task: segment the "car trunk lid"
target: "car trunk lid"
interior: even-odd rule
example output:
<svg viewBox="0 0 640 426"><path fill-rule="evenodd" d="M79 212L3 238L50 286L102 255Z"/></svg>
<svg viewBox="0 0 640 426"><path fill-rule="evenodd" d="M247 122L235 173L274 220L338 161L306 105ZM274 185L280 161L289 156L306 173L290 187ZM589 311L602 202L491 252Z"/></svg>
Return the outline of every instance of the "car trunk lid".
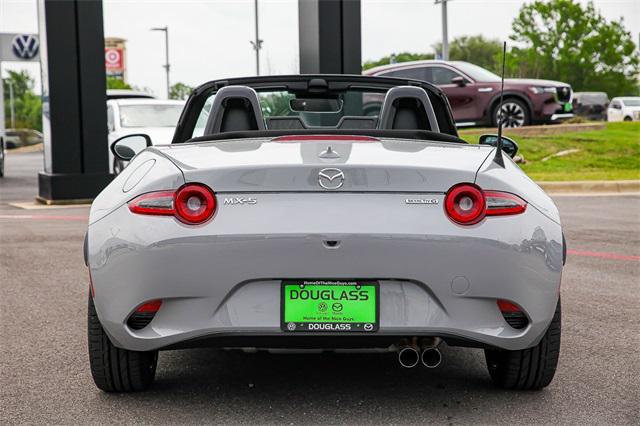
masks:
<svg viewBox="0 0 640 426"><path fill-rule="evenodd" d="M206 183L217 192L347 191L358 192L445 192L453 185L460 182L474 182L476 172L492 149L485 146L395 139L383 140L367 137L325 137L301 137L284 137L273 139L249 139L172 145L153 148L160 150L183 171L186 181Z"/></svg>

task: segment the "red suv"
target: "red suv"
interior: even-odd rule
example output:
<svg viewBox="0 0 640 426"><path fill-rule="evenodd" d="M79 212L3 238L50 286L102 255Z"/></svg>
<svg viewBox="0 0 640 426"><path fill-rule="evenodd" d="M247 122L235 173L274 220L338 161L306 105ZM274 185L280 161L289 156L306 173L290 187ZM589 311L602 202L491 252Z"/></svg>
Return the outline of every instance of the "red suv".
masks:
<svg viewBox="0 0 640 426"><path fill-rule="evenodd" d="M365 71L366 75L412 78L429 82L440 87L449 99L457 126L497 125L498 107L500 92L500 77L492 72L468 62L456 61L414 61L382 66ZM505 118L504 127L517 127L530 124L555 122L572 117L572 90L570 85L562 82L534 79L505 79L503 113Z"/></svg>

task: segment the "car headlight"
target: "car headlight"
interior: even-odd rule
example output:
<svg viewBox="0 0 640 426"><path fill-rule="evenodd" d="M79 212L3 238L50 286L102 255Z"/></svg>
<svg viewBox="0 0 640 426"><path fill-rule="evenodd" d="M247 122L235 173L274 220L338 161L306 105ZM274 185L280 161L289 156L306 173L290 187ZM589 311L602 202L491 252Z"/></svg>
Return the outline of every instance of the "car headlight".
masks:
<svg viewBox="0 0 640 426"><path fill-rule="evenodd" d="M534 94L551 93L555 94L557 92L556 91L555 87L542 87L534 86L529 88Z"/></svg>

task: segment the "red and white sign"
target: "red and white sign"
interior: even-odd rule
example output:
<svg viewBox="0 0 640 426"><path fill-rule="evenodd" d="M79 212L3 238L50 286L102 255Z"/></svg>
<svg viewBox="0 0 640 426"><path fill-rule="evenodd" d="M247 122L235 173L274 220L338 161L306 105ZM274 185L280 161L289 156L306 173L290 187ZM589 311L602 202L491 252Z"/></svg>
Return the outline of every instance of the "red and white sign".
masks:
<svg viewBox="0 0 640 426"><path fill-rule="evenodd" d="M105 48L105 66L106 70L123 70L124 66L123 49L119 48Z"/></svg>

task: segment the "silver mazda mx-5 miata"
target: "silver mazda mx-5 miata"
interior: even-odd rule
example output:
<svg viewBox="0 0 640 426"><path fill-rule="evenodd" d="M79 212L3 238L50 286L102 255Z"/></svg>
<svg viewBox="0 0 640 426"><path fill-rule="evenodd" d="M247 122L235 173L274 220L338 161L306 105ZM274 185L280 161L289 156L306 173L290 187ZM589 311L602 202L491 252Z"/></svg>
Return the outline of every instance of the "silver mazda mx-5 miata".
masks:
<svg viewBox="0 0 640 426"><path fill-rule="evenodd" d="M219 80L197 87L187 102L170 145L152 145L147 135L128 135L112 144L113 155L130 164L93 202L85 245L85 257L91 276L88 322L90 365L96 385L107 392L144 390L154 379L159 350L204 346L231 348L346 349L378 348L397 352L401 365L435 367L441 362L440 344L484 348L490 376L498 386L511 389L537 389L547 386L554 376L560 347L560 283L566 250L558 212L552 200L510 160L518 146L506 137L499 152L496 135L481 136L479 145L459 140L447 99L437 87L417 80L357 76L305 75Z"/></svg>

